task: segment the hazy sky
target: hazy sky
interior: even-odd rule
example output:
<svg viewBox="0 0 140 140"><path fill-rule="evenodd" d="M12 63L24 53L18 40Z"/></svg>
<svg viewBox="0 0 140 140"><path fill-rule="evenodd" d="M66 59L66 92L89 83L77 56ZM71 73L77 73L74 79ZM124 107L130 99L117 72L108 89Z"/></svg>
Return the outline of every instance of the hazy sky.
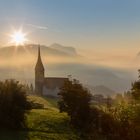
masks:
<svg viewBox="0 0 140 140"><path fill-rule="evenodd" d="M100 54L111 51L115 54L115 52L121 54L127 55L131 53L135 54L139 50L140 42L140 0L0 0L0 45L6 45L9 40L8 34L12 33L12 27L18 30L20 26L23 26L23 32L29 32L28 37L31 41L31 43L39 43L49 45L55 42L65 45L73 46L80 50L87 50L88 53L91 49L92 54L100 52Z"/></svg>

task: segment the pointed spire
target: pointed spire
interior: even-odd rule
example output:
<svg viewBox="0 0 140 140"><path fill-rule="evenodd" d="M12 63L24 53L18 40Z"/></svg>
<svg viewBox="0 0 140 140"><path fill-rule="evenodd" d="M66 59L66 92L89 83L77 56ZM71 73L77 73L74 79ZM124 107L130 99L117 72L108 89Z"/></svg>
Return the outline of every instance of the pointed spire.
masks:
<svg viewBox="0 0 140 140"><path fill-rule="evenodd" d="M41 59L40 46L39 44L38 47L38 57L37 62L35 68L37 70L43 70L44 72L44 67Z"/></svg>
<svg viewBox="0 0 140 140"><path fill-rule="evenodd" d="M40 45L38 45L38 60L42 61L41 60L40 49Z"/></svg>

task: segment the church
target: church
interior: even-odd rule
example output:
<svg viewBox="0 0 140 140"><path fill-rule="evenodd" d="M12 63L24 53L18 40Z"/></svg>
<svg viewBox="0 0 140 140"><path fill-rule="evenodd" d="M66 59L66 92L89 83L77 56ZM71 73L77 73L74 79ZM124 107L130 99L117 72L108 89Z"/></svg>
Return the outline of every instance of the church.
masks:
<svg viewBox="0 0 140 140"><path fill-rule="evenodd" d="M35 93L42 96L46 96L45 95L57 97L57 93L59 92L60 87L62 87L63 86L65 81L69 79L68 78L58 77L45 77L45 73L44 75L45 70L42 62L40 50L40 45L38 48L38 55L37 62L35 68Z"/></svg>

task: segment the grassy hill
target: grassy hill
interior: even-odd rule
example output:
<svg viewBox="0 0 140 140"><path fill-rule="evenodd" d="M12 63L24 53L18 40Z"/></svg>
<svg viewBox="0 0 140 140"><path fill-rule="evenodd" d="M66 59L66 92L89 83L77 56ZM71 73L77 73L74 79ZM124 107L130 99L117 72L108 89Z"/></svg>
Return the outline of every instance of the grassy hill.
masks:
<svg viewBox="0 0 140 140"><path fill-rule="evenodd" d="M44 109L32 109L27 115L27 120L26 120L28 128L27 129L23 131L19 130L18 132L16 131L1 131L0 134L0 140L78 140L80 139L77 132L72 128L70 127L69 122L69 117L64 113L59 113L59 111L57 108L57 104L55 99L38 97L36 96L30 96L29 99L35 101L36 103L40 103L44 105Z"/></svg>

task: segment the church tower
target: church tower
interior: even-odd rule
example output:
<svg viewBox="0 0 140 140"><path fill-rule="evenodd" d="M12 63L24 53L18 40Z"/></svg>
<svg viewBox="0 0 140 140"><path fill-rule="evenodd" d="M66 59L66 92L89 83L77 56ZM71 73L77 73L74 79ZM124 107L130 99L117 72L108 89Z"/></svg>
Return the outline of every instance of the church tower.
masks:
<svg viewBox="0 0 140 140"><path fill-rule="evenodd" d="M38 57L37 62L35 68L35 90L36 94L41 95L43 94L44 78L44 68L41 58L40 49L40 45L38 48Z"/></svg>

